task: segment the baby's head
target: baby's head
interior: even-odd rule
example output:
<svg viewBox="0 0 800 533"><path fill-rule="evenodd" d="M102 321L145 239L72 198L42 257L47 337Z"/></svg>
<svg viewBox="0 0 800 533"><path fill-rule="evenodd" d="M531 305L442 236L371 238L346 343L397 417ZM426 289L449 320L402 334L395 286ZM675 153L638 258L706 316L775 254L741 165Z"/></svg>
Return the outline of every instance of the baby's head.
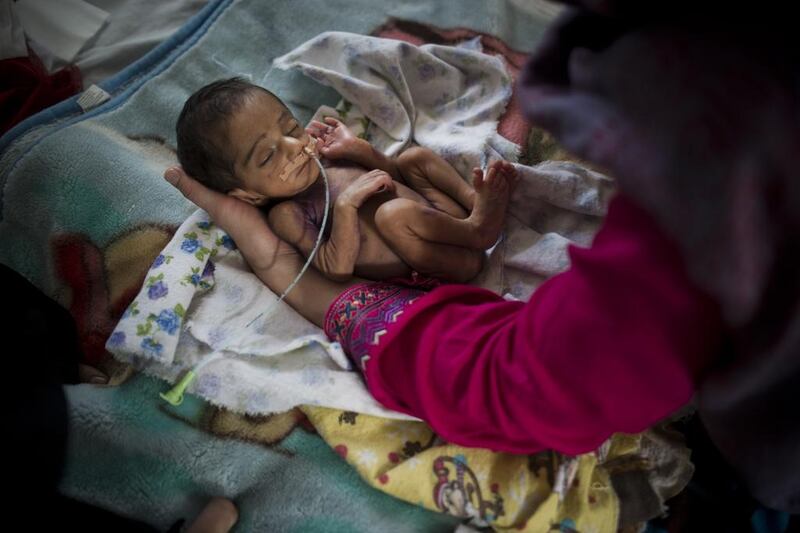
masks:
<svg viewBox="0 0 800 533"><path fill-rule="evenodd" d="M319 170L310 155L314 150L313 141L281 101L269 91L239 78L232 78L211 83L198 90L186 102L177 122L177 153L180 164L187 173L211 188L237 197L255 205L262 205L270 199L291 197L311 186L319 176Z"/></svg>

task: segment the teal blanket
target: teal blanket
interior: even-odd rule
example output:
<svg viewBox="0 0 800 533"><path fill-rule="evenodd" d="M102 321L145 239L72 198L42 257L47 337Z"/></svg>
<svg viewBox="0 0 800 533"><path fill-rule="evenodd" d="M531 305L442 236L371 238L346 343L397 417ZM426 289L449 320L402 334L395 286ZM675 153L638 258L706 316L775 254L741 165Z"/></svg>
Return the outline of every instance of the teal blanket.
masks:
<svg viewBox="0 0 800 533"><path fill-rule="evenodd" d="M318 0L214 0L169 40L101 86L111 99L85 112L73 98L30 118L0 138L0 261L15 269L73 312L88 363L109 365L103 346L108 334L141 285L145 271L178 226L195 209L161 178L164 168L174 163L175 121L185 99L195 90L213 79L241 75L279 94L300 120L306 121L321 104L336 104L338 95L295 72L270 69L271 61L325 30L406 37L413 42L449 42L482 34L492 50L516 61L535 46L550 14L546 8L520 10L518 1ZM223 495L234 499L242 514L237 531L453 531L457 520L394 499L371 488L294 413L260 419L236 418L191 397L180 409L167 408L158 397L164 383L138 374L116 387L67 386L70 415L68 465L60 489L66 494L165 529L179 519L194 516L211 495Z"/></svg>

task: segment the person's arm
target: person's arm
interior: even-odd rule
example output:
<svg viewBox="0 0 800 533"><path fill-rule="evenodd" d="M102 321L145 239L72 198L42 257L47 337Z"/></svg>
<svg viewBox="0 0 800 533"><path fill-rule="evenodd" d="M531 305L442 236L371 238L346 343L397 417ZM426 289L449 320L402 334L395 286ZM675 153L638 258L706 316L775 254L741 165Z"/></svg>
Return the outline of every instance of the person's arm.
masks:
<svg viewBox="0 0 800 533"><path fill-rule="evenodd" d="M677 251L646 214L622 197L613 200L607 219L591 249L571 249L572 268L544 283L527 303L505 301L493 293L476 287L452 285L437 289L408 307L371 352L364 374L372 394L387 407L423 418L446 441L524 454L548 448L571 454L593 450L614 432L639 432L687 403L693 394L693 379L712 355L720 333L718 309L687 280Z"/></svg>
<svg viewBox="0 0 800 533"><path fill-rule="evenodd" d="M332 160L345 159L353 162L367 169L375 169L384 171L394 179L403 181L395 159L387 156L373 147L370 143L363 139L357 137L341 122L332 117L326 117L324 123L313 121L306 130L311 135L318 141L320 154L324 157Z"/></svg>
<svg viewBox="0 0 800 533"><path fill-rule="evenodd" d="M211 190L187 175L180 167L172 167L165 172L164 177L188 199L207 212L213 221L228 233L257 277L276 294L281 294L293 282L303 266L304 260L294 247L276 236L270 228L265 218L257 207L233 197ZM331 302L346 286L326 279L313 269L308 269L286 298L286 302L309 321L321 327L327 310Z"/></svg>
<svg viewBox="0 0 800 533"><path fill-rule="evenodd" d="M360 176L336 197L329 224L331 228L329 237L322 242L311 264L330 280L340 282L346 281L352 277L360 249L361 236L359 226L358 209L369 196L388 190L393 190L392 178L380 171L373 171ZM294 246L307 258L311 253L317 241L320 231L315 221L294 201L284 201L271 209L269 213L269 224L278 236Z"/></svg>

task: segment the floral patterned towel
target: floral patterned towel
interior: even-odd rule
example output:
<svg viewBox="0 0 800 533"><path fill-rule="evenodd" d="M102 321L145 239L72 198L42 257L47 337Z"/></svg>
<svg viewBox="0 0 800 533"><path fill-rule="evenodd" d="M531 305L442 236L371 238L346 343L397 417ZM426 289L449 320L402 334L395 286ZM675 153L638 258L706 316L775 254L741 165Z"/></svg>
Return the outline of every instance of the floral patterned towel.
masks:
<svg viewBox="0 0 800 533"><path fill-rule="evenodd" d="M107 342L107 349L117 357L152 375L174 382L186 370L192 369L197 376L188 389L213 403L241 413L262 414L286 411L300 404L334 407L383 416L398 417L379 406L360 383L358 374L349 370L348 361L336 343L329 343L320 329L307 321L269 291L248 268L229 236L209 221L207 213L198 209L181 226L152 264L138 295L129 306ZM248 325L263 310L265 314Z"/></svg>

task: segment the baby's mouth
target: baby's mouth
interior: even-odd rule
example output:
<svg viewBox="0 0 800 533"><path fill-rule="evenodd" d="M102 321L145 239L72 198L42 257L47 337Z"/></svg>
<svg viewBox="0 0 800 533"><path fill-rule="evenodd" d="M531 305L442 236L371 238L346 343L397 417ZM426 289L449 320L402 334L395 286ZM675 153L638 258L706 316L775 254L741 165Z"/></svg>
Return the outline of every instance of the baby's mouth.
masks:
<svg viewBox="0 0 800 533"><path fill-rule="evenodd" d="M308 163L310 158L315 157L315 140L309 136L309 141L307 145L303 147L303 151L290 161L284 169L279 177L281 181L285 181L297 171Z"/></svg>

